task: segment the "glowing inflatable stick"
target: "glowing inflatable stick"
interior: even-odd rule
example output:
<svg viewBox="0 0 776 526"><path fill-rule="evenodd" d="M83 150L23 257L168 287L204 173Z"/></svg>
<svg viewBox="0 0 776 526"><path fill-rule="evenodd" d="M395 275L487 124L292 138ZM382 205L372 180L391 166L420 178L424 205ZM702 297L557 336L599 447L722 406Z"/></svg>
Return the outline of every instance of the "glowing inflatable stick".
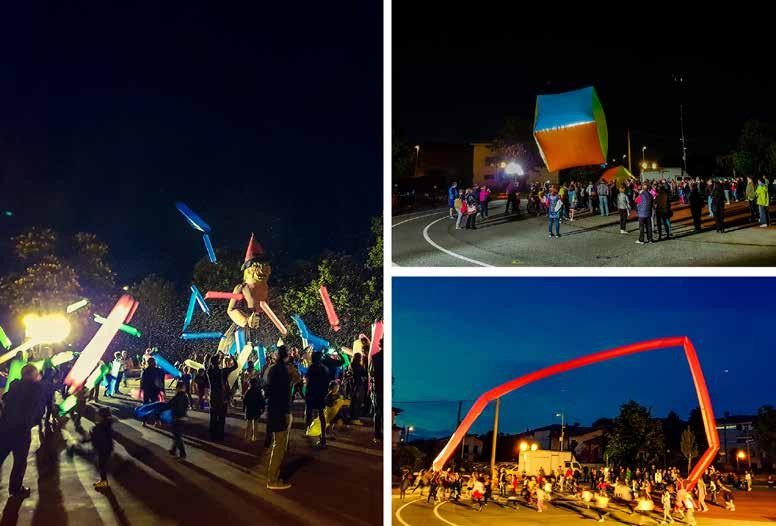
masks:
<svg viewBox="0 0 776 526"><path fill-rule="evenodd" d="M204 365L203 364L190 359L184 360L184 364L193 369L196 370L204 369Z"/></svg>
<svg viewBox="0 0 776 526"><path fill-rule="evenodd" d="M171 376L175 378L181 377L182 373L176 368L159 353L155 353L151 355L155 360L157 366Z"/></svg>
<svg viewBox="0 0 776 526"><path fill-rule="evenodd" d="M211 299L222 299L233 300L231 299L238 300L243 300L244 296L242 294L234 293L223 292L213 291L207 291L204 297L206 300Z"/></svg>
<svg viewBox="0 0 776 526"><path fill-rule="evenodd" d="M0 345L1 345L6 349L10 349L12 343L4 331L2 327L0 327Z"/></svg>
<svg viewBox="0 0 776 526"><path fill-rule="evenodd" d="M209 258L211 263L216 263L217 261L215 253L208 234L204 234L203 239L206 249Z"/></svg>
<svg viewBox="0 0 776 526"><path fill-rule="evenodd" d="M133 307L135 301L130 295L123 295L113 308L105 323L101 325L97 332L78 358L64 381L74 389L81 385L87 378L90 371L92 371L104 353Z"/></svg>
<svg viewBox="0 0 776 526"><path fill-rule="evenodd" d="M81 300L71 304L66 307L66 313L69 314L78 310L82 308L88 304L88 300L87 299L83 299Z"/></svg>
<svg viewBox="0 0 776 526"><path fill-rule="evenodd" d="M61 365L72 360L76 357L75 353L72 351L65 351L54 355L51 359L52 366L56 367Z"/></svg>
<svg viewBox="0 0 776 526"><path fill-rule="evenodd" d="M274 313L270 307L265 301L261 301L260 304L261 309L262 309L283 336L287 336L287 330L280 320Z"/></svg>
<svg viewBox="0 0 776 526"><path fill-rule="evenodd" d="M248 342L241 350L237 359L237 368L229 374L227 381L229 386L233 387L238 378L242 371L244 366L248 360L251 355L253 349L252 345Z"/></svg>
<svg viewBox="0 0 776 526"><path fill-rule="evenodd" d="M219 332L200 332L196 333L183 333L180 338L186 340L205 339L218 339L223 338L223 334Z"/></svg>
<svg viewBox="0 0 776 526"><path fill-rule="evenodd" d="M267 349L262 345L258 345L256 349L257 349L257 353L258 357L255 367L255 371L260 371L264 366L266 362L266 355Z"/></svg>
<svg viewBox="0 0 776 526"><path fill-rule="evenodd" d="M95 369L90 375L84 384L84 389L87 391L97 386L107 373L110 367L102 362L100 362L100 366ZM59 415L62 416L66 414L76 406L78 399L74 392L77 390L70 389L71 394L59 405Z"/></svg>
<svg viewBox="0 0 776 526"><path fill-rule="evenodd" d="M380 341L383 337L383 320L377 322L373 327L371 342L371 346L369 354L370 358L379 351L379 347Z"/></svg>
<svg viewBox="0 0 776 526"><path fill-rule="evenodd" d="M38 344L35 340L29 339L21 344L15 348L8 351L2 355L0 355L0 365L11 359L19 352L25 352Z"/></svg>
<svg viewBox="0 0 776 526"><path fill-rule="evenodd" d="M296 315L290 316L297 326L300 333L301 339L307 340L308 334L309 336L309 331L300 316Z"/></svg>
<svg viewBox="0 0 776 526"><path fill-rule="evenodd" d="M319 290L320 295L324 305L329 322L335 332L340 330L340 323L330 298L326 287L322 285Z"/></svg>
<svg viewBox="0 0 776 526"><path fill-rule="evenodd" d="M186 219L192 228L206 234L211 233L211 228L194 212L183 202L176 202L175 205L178 210Z"/></svg>
<svg viewBox="0 0 776 526"><path fill-rule="evenodd" d="M184 322L183 331L184 332L187 330L191 323L193 316L195 306L196 302L196 295L192 292L189 302Z"/></svg>
<svg viewBox="0 0 776 526"><path fill-rule="evenodd" d="M235 352L234 354L239 354L246 345L245 336L245 332L243 328L237 328L235 332L234 342Z"/></svg>
<svg viewBox="0 0 776 526"><path fill-rule="evenodd" d="M120 329L121 331L136 337L141 337L142 333L135 328L129 325L121 324ZM94 315L94 321L102 325L107 321L106 318L102 317L95 313Z"/></svg>
<svg viewBox="0 0 776 526"><path fill-rule="evenodd" d="M200 292L196 285L192 284L190 288L196 300L200 307L209 317L210 311L209 307L206 302L205 299Z"/></svg>
<svg viewBox="0 0 776 526"><path fill-rule="evenodd" d="M136 312L139 305L139 302L135 302L135 303L130 311L130 312L124 322L125 324L129 324L133 317Z"/></svg>
<svg viewBox="0 0 776 526"><path fill-rule="evenodd" d="M22 359L16 359L12 360L9 366L8 377L7 375L6 383L4 388L4 392L8 392L11 383L16 380L21 380L21 371L24 366L27 362L26 357Z"/></svg>

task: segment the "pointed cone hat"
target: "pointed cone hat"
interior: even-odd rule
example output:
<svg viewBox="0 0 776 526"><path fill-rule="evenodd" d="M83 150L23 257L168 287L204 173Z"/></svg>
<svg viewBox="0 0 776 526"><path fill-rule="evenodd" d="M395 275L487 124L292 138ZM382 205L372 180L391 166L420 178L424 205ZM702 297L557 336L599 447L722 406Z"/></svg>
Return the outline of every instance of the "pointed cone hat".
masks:
<svg viewBox="0 0 776 526"><path fill-rule="evenodd" d="M246 252L244 262L242 266L241 270L245 270L251 264L256 261L261 261L266 259L266 255L264 250L260 243L256 241L253 233L252 232Z"/></svg>

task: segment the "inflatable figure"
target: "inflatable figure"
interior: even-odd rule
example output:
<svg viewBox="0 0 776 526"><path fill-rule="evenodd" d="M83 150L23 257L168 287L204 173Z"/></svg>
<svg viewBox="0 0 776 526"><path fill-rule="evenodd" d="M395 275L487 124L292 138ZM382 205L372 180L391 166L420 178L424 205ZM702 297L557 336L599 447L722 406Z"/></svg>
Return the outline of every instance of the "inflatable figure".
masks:
<svg viewBox="0 0 776 526"><path fill-rule="evenodd" d="M272 269L267 256L260 244L256 240L252 233L241 269L243 273L243 283L234 287L233 294L242 296L241 300L236 296L230 299L227 311L229 317L233 323L227 331L219 345L219 351L225 353L235 345L236 330L241 327L244 331L244 342L251 345L259 340L257 332L263 312L261 305L267 302L269 293L268 282ZM242 351L241 347L237 352Z"/></svg>
<svg viewBox="0 0 776 526"><path fill-rule="evenodd" d="M588 87L579 90L549 95L538 95L536 104L534 128L534 137L549 172L579 166L605 164L608 147L608 133L604 111L594 88Z"/></svg>

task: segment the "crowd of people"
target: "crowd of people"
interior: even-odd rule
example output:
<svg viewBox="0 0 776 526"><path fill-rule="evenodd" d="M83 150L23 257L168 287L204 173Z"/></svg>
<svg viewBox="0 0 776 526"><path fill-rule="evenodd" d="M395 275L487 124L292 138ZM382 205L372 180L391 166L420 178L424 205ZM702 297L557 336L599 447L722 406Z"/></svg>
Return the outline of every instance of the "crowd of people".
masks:
<svg viewBox="0 0 776 526"><path fill-rule="evenodd" d="M548 234L551 239L561 237L560 226L563 222L573 222L576 214L583 210L593 215L608 216L616 212L620 217L620 234L628 234L627 224L634 209L639 223L639 245L656 241L653 234L657 233L657 241L671 238L673 234L671 219L673 215L672 204L687 205L691 213L695 232L700 232L704 207L709 217L714 218L716 232L725 233L725 207L737 201L747 201L749 209L748 222L759 222L760 227L765 228L770 225L771 182L766 178L741 177L703 180L687 178L681 179L667 179L647 181L630 180L610 181L603 180L582 182L576 181L553 185L548 181L543 184L533 183L528 187L526 211L531 214L548 216ZM451 219L456 220L456 229L477 229L477 223L489 219L488 204L491 200L491 189L484 184L460 190L455 181L448 190L448 203ZM506 189L507 200L505 214L520 213L520 185L512 181Z"/></svg>
<svg viewBox="0 0 776 526"><path fill-rule="evenodd" d="M421 498L427 488L427 502L444 500L459 501L469 498L478 512L497 496L503 506L517 506L518 500L542 513L549 501L559 499L597 513L598 522L603 522L614 509L630 515L639 514L660 524L673 523L677 518L688 524L695 524L695 512L708 512L709 504L721 506L728 511L735 511L733 488L751 492L752 477L749 470L741 477L733 473L725 475L711 466L689 492L687 479L682 478L677 468L663 469L652 467L644 469L602 467L582 470L559 467L546 474L541 468L536 475L512 472L502 467L494 473L474 471L470 473L458 472L453 469L436 471L429 469L415 473L403 468L399 485L400 500L419 491Z"/></svg>
<svg viewBox="0 0 776 526"><path fill-rule="evenodd" d="M371 415L374 423L373 439L376 443L382 440L382 402L383 356L381 340L378 351L370 357L356 351L352 357L338 351L319 352L309 348L304 351L282 345L266 355L266 363L259 367L250 359L238 373L235 357L221 353L192 353L188 358L203 365L195 369L183 363L175 363L182 375L170 378L157 363L153 350L148 348L142 356L133 356L125 351L115 353L112 361L105 365L108 374L93 388L76 390L74 406L67 415L72 420L84 443L91 442L100 476L94 488L105 488L108 484L109 460L113 449L112 418L110 407L100 407L94 412L95 424L87 434L80 425L90 399L98 402L101 389L105 397L126 396L142 400L143 405L163 402L162 409L171 411L169 423L173 435L170 454L186 459L186 450L183 440L189 410L209 411L209 437L216 442L224 441L226 418L230 407L245 419L245 441L256 443L262 416L266 422L264 446L271 448L268 472L268 489L286 489L291 485L280 478L280 470L288 445L293 418L293 405L296 398L304 402L307 435L317 438L314 446L325 449L327 441L336 438L338 426L363 426L362 418ZM64 380L73 364L69 362L56 366L39 367L32 354L19 353L11 362L10 369L19 370L18 378L6 379L7 387L0 406L0 464L12 453L14 461L10 477L9 491L13 496L26 497L31 491L22 485L30 446L30 429L37 424L40 428L63 425L54 395L59 391L63 400L68 396ZM139 376L139 389L123 391L130 375ZM161 425L154 413L144 419L143 425ZM370 341L362 335L362 349L370 350ZM174 395L166 400L165 391L174 385ZM82 451L79 445L69 447L69 453Z"/></svg>

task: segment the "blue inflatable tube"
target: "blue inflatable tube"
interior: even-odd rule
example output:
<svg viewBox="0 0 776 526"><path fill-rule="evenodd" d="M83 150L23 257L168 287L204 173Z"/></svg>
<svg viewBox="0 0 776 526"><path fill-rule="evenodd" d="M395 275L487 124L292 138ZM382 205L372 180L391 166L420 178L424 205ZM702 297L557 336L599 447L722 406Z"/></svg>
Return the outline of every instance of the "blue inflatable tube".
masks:
<svg viewBox="0 0 776 526"><path fill-rule="evenodd" d="M159 353L155 353L151 356L156 360L156 365L166 373L176 378L181 377L182 373L176 368Z"/></svg>

